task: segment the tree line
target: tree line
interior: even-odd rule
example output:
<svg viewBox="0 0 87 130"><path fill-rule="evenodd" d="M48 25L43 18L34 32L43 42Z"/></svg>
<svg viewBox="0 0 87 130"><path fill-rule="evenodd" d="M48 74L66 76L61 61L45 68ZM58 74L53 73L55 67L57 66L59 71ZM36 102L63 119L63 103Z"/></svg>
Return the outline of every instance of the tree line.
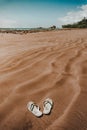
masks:
<svg viewBox="0 0 87 130"><path fill-rule="evenodd" d="M87 28L87 18L84 17L82 20L76 23L72 24L62 25L62 28Z"/></svg>

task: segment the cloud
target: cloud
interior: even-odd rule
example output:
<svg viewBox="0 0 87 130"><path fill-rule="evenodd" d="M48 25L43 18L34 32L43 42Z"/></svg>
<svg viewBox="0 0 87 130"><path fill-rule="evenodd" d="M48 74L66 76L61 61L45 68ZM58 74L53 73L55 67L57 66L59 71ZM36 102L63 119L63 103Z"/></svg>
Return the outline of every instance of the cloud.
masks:
<svg viewBox="0 0 87 130"><path fill-rule="evenodd" d="M82 6L77 8L80 10L76 11L68 12L66 15L66 16L59 18L58 21L60 24L61 25L67 24L71 24L77 22L81 20L85 17L87 17L87 4L86 5L82 5Z"/></svg>
<svg viewBox="0 0 87 130"><path fill-rule="evenodd" d="M1 19L0 22L0 27L3 28L8 28L15 27L17 24L18 23L14 20L5 19Z"/></svg>

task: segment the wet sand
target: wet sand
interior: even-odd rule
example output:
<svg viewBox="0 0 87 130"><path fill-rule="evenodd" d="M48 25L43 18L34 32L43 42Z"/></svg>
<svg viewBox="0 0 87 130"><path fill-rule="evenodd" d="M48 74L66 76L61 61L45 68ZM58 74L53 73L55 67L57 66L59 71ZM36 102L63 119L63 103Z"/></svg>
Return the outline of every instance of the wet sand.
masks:
<svg viewBox="0 0 87 130"><path fill-rule="evenodd" d="M0 34L0 130L87 130L87 29L81 29L77 30L65 30L44 32L32 33L22 35L18 34ZM48 97L53 99L54 106L50 115L44 115L40 118L35 117L32 113L28 111L26 106L28 102L32 100L40 106L43 112L43 101Z"/></svg>

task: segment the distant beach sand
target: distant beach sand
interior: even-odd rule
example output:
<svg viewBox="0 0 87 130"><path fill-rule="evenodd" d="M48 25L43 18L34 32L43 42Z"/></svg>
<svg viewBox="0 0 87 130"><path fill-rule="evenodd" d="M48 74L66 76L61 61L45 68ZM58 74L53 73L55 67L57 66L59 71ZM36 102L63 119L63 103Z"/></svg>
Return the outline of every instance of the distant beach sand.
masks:
<svg viewBox="0 0 87 130"><path fill-rule="evenodd" d="M46 32L28 33L25 35L6 33L0 33L0 130L87 130L87 29L79 29L75 30L50 31ZM49 97L54 101L54 106L52 112L49 116L44 115L40 118L35 117L32 113L27 110L27 104L29 101L33 101L38 104L43 111L43 101Z"/></svg>

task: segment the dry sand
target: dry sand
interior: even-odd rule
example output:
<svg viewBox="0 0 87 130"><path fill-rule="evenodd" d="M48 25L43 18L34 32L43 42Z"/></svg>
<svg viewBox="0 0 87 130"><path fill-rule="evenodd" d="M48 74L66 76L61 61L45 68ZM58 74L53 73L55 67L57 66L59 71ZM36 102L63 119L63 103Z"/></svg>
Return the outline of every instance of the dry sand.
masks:
<svg viewBox="0 0 87 130"><path fill-rule="evenodd" d="M0 34L0 130L87 130L87 31L86 29L78 30L64 30L60 31L42 32L23 35L17 34ZM43 101L48 97L53 99L54 103L54 106L50 115L48 116L44 115L40 118L35 117L32 113L28 111L26 106L29 101L33 101L40 105L42 111L43 109Z"/></svg>

